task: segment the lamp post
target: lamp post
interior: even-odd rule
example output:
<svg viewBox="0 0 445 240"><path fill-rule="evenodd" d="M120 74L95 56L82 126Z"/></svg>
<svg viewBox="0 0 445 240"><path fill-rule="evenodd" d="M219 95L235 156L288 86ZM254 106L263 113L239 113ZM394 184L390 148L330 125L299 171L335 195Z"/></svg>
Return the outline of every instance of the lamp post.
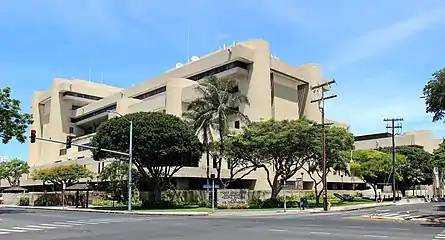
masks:
<svg viewBox="0 0 445 240"><path fill-rule="evenodd" d="M123 115L115 111L108 111L108 112L117 114L118 115L126 120L130 123L130 131L129 136L130 134L129 147L129 162L128 181L128 211L131 211L132 209L132 160L133 154L132 156L133 134L133 121L130 120Z"/></svg>
<svg viewBox="0 0 445 240"><path fill-rule="evenodd" d="M343 183L343 179L344 175L342 173L341 178L341 190L344 190Z"/></svg>

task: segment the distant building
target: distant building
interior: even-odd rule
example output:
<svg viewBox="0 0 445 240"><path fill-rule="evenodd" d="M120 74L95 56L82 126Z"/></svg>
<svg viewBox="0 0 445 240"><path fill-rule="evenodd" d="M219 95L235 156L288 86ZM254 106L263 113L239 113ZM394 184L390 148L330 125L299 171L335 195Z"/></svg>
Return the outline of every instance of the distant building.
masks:
<svg viewBox="0 0 445 240"><path fill-rule="evenodd" d="M395 146L414 146L423 148L426 151L430 153L439 146L439 144L443 142L443 139L432 138L433 133L432 131L424 130L417 131L406 132L400 135L395 135ZM374 134L360 135L355 137L355 150L366 149L377 149L385 147L392 147L392 142L391 133L384 132ZM430 188L429 193L431 195L439 189L439 182L438 173L436 170L434 173L434 186L436 189L436 191Z"/></svg>

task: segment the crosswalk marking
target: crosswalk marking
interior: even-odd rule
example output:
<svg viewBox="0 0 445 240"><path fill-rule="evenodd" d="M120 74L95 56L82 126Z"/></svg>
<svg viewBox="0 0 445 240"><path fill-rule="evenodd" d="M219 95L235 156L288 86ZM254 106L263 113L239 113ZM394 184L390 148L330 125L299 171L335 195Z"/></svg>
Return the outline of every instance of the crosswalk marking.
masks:
<svg viewBox="0 0 445 240"><path fill-rule="evenodd" d="M13 229L23 230L34 231L39 231L44 229L38 229L40 228L35 229L37 228L22 227L13 227Z"/></svg>
<svg viewBox="0 0 445 240"><path fill-rule="evenodd" d="M17 233L17 234L30 232L34 231L51 230L55 230L61 228L69 228L77 226L93 225L102 224L106 224L124 222L133 222L137 221L152 220L149 218L99 218L97 219L71 220L55 222L30 225L22 226L15 226L8 228L0 228L0 235L5 235Z"/></svg>
<svg viewBox="0 0 445 240"><path fill-rule="evenodd" d="M11 229L0 229L1 232L27 232L25 230Z"/></svg>

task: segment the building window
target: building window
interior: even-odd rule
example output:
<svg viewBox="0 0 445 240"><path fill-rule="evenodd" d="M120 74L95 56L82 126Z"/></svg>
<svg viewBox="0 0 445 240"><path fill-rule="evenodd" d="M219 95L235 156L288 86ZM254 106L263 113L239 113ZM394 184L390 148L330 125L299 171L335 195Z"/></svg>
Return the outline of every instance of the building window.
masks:
<svg viewBox="0 0 445 240"><path fill-rule="evenodd" d="M71 110L76 110L82 107L80 106L72 105Z"/></svg>
<svg viewBox="0 0 445 240"><path fill-rule="evenodd" d="M158 88L144 93L133 97L133 98L141 100L157 95L161 93L166 92L166 86L163 86Z"/></svg>
<svg viewBox="0 0 445 240"><path fill-rule="evenodd" d="M78 146L78 152L89 150L90 149L82 146ZM83 145L90 146L90 143L85 143L87 144L83 144Z"/></svg>
<svg viewBox="0 0 445 240"><path fill-rule="evenodd" d="M103 98L101 97L85 94L67 91L63 93L63 96L71 96L87 99L96 100L100 100Z"/></svg>
<svg viewBox="0 0 445 240"><path fill-rule="evenodd" d="M62 156L67 154L67 149L60 149L59 152L59 156Z"/></svg>
<svg viewBox="0 0 445 240"><path fill-rule="evenodd" d="M237 129L240 129L240 121L235 121L234 123L234 127Z"/></svg>
<svg viewBox="0 0 445 240"><path fill-rule="evenodd" d="M101 163L100 162L96 165L98 165L97 172L97 173L101 173Z"/></svg>
<svg viewBox="0 0 445 240"><path fill-rule="evenodd" d="M69 132L70 134L74 133L74 128L73 127L69 127Z"/></svg>
<svg viewBox="0 0 445 240"><path fill-rule="evenodd" d="M113 111L116 110L117 105L116 103L114 104L109 106L93 112L87 114L76 118L72 118L71 121L72 123L76 123L83 120L87 119L100 114L105 113L109 111Z"/></svg>
<svg viewBox="0 0 445 240"><path fill-rule="evenodd" d="M248 64L240 61L235 61L215 68L198 74L188 77L186 78L188 79L196 81L204 78L209 77L228 70L232 69L237 67L245 69L248 69Z"/></svg>

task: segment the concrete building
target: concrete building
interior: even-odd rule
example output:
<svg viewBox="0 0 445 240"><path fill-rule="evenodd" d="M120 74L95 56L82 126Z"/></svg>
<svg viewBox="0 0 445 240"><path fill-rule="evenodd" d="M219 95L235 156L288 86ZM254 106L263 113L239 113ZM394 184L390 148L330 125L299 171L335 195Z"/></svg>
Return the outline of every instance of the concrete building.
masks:
<svg viewBox="0 0 445 240"><path fill-rule="evenodd" d="M30 128L37 130L37 136L62 141L69 135L73 136L73 144L88 144L98 125L115 115L112 111L125 114L143 111L163 111L170 114L181 116L188 102L196 98L195 88L201 79L211 76L236 78L239 82L238 91L243 92L249 98L250 106L238 106L252 121L274 118L278 120L287 119L297 119L304 116L316 121L321 121L321 115L317 103L311 103L311 100L320 98L320 92L312 92L310 87L325 82L320 67L315 64L310 64L294 67L272 56L268 42L261 40L253 40L220 49L200 58L195 57L189 62L181 64L154 78L125 89L84 81L55 78L50 90L35 92L32 101L32 113L35 121ZM38 140L35 144L29 144L29 163L32 168L44 168L59 164L79 163L85 165L96 173L105 165L91 160L91 151L75 147L67 150L64 144L45 143ZM205 178L206 161L201 161L198 166L187 166L176 174L177 188L201 188ZM245 178L243 186L253 189L265 190L269 189L264 171L256 171ZM354 180L340 174L332 174L329 178L329 188L338 189L342 181L346 184L363 183L358 180ZM303 174L305 189L312 189L312 181L307 174ZM38 184L25 177L22 181L23 186ZM233 119L231 128L241 128L240 120ZM223 169L223 175L228 175L228 168ZM295 177L302 177L300 171Z"/></svg>
<svg viewBox="0 0 445 240"><path fill-rule="evenodd" d="M416 131L406 132L400 135L395 135L395 146L414 146L423 148L426 151L430 153L439 146L439 144L443 142L443 139L439 139L433 138L433 131L423 130ZM381 147L392 147L392 142L391 133L384 132L384 133L371 134L365 135L355 136L355 150L366 149L377 149ZM428 193L431 197L435 192L438 192L439 184L438 173L435 169L434 176L434 182L433 186L425 187L424 188ZM433 187L437 188L434 192ZM409 194L412 192L408 191L407 193Z"/></svg>

